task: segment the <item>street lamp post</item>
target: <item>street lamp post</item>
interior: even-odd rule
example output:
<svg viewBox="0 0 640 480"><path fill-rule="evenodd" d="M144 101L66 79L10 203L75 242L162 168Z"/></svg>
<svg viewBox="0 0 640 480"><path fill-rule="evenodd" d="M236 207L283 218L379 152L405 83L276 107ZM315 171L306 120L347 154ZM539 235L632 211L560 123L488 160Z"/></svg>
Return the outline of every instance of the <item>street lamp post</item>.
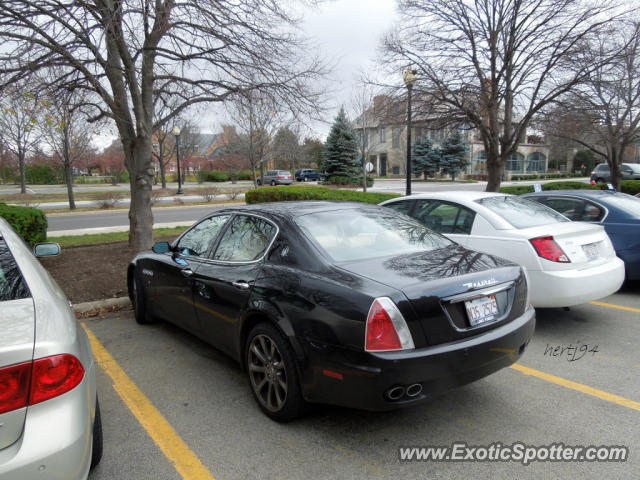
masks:
<svg viewBox="0 0 640 480"><path fill-rule="evenodd" d="M408 67L403 76L404 82L407 88L408 93L407 102L407 136L406 169L406 196L411 195L411 176L412 172L411 163L411 138L412 120L411 99L412 89L417 77L417 70Z"/></svg>
<svg viewBox="0 0 640 480"><path fill-rule="evenodd" d="M181 132L179 126L173 126L172 132L175 137L176 141L176 156L177 162L178 184L178 189L176 194L180 195L183 194L182 187L180 161L180 151L179 147L180 135Z"/></svg>

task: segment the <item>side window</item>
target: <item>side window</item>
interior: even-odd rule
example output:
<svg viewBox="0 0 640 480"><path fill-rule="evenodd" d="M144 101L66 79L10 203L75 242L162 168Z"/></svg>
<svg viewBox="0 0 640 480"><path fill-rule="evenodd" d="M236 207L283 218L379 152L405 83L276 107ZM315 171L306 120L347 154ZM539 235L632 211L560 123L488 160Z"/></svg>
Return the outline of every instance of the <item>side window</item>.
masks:
<svg viewBox="0 0 640 480"><path fill-rule="evenodd" d="M200 257L205 256L210 247L225 224L231 215L220 215L205 219L190 229L178 242L176 249L180 254L184 255Z"/></svg>
<svg viewBox="0 0 640 480"><path fill-rule="evenodd" d="M22 275L17 265L13 256L6 245L5 241L0 238L0 301L16 300L30 297L30 293Z"/></svg>
<svg viewBox="0 0 640 480"><path fill-rule="evenodd" d="M437 201L426 201L418 206L415 217L430 228L440 233L461 234L470 234L475 214L473 211L459 205L455 204Z"/></svg>
<svg viewBox="0 0 640 480"><path fill-rule="evenodd" d="M585 204L583 200L572 198L557 197L553 198L548 198L544 203L551 208L564 215L572 221L580 220L582 215Z"/></svg>
<svg viewBox="0 0 640 480"><path fill-rule="evenodd" d="M403 214L408 215L411 208L412 202L410 201L400 201L389 204L385 205L385 206Z"/></svg>
<svg viewBox="0 0 640 480"><path fill-rule="evenodd" d="M598 205L591 202L585 201L584 209L581 216L580 220L588 222L599 222L604 217L605 213L604 209Z"/></svg>
<svg viewBox="0 0 640 480"><path fill-rule="evenodd" d="M237 262L252 261L261 258L276 232L276 228L271 223L256 217L243 215L239 215L234 218L229 226L226 230L215 252L213 259L216 260Z"/></svg>

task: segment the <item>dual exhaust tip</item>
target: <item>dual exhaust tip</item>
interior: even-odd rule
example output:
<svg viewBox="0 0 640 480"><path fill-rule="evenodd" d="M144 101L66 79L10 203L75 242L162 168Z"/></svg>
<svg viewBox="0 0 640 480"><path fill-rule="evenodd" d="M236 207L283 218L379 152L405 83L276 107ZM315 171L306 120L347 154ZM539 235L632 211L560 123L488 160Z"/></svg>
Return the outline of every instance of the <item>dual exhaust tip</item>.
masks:
<svg viewBox="0 0 640 480"><path fill-rule="evenodd" d="M389 389L387 391L385 394L386 398L392 401L397 401L404 397L413 398L417 397L422 391L423 386L419 383L415 383L406 387L404 386L396 386Z"/></svg>

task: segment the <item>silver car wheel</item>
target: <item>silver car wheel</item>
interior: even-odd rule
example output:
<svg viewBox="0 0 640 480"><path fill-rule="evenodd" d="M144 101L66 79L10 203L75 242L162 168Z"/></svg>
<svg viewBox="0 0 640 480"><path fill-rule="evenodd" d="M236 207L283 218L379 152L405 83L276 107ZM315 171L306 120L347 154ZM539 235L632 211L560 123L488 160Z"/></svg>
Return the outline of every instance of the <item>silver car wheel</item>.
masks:
<svg viewBox="0 0 640 480"><path fill-rule="evenodd" d="M287 398L288 386L284 360L274 340L264 334L259 334L254 337L250 343L248 355L248 368L251 386L258 400L265 409L274 412L279 411L284 405Z"/></svg>

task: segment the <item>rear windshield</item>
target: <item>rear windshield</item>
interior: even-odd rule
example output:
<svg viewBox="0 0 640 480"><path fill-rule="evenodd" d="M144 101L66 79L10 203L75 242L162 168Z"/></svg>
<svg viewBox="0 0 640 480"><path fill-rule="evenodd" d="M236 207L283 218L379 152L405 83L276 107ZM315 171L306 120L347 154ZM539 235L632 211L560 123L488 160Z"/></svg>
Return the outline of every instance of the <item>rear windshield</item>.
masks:
<svg viewBox="0 0 640 480"><path fill-rule="evenodd" d="M0 301L5 301L26 298L30 297L30 293L27 287L23 277L15 261L4 240L0 237Z"/></svg>
<svg viewBox="0 0 640 480"><path fill-rule="evenodd" d="M550 208L543 205L537 202L513 196L496 196L476 200L476 202L484 206L505 220L517 229L532 227L560 222L568 222L570 220Z"/></svg>
<svg viewBox="0 0 640 480"><path fill-rule="evenodd" d="M633 217L640 218L640 198L639 198L626 194L619 193L619 194L612 195L607 197L607 202L623 210L633 216Z"/></svg>
<svg viewBox="0 0 640 480"><path fill-rule="evenodd" d="M453 242L427 228L418 222L398 215L390 209L377 211L360 209L346 209L344 210L319 212L298 217L297 223L320 248L325 251L330 258L336 262L362 260L381 257L401 255L444 248L453 245Z"/></svg>

